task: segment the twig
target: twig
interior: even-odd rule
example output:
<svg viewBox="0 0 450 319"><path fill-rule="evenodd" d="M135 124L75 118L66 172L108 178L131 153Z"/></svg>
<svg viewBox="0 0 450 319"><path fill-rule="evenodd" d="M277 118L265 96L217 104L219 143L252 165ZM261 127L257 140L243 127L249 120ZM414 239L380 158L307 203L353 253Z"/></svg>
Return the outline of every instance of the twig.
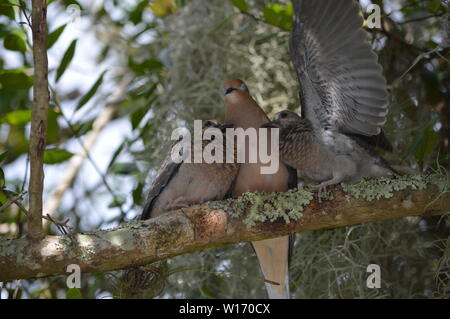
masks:
<svg viewBox="0 0 450 319"><path fill-rule="evenodd" d="M66 229L66 228L69 230L73 230L74 228L68 225L68 223L70 220L68 217L64 222L60 222L54 219L48 214L47 214L42 218L49 221L56 225L58 229L61 233L66 234L68 233Z"/></svg>
<svg viewBox="0 0 450 319"><path fill-rule="evenodd" d="M13 197L7 199L9 200L5 203L5 204L0 207L0 212L4 210L13 204L16 204L19 208L27 217L28 218L30 217L30 213L23 205L20 201L24 198L23 197L26 193L26 191L23 192ZM75 229L67 224L70 220L69 218L62 222L58 221L54 219L48 214L44 215L46 216L42 216L42 218L56 225L60 232L64 234L68 234L67 233L66 229L71 230Z"/></svg>
<svg viewBox="0 0 450 319"><path fill-rule="evenodd" d="M408 20L407 20L400 22L396 22L400 25L402 25L415 22L426 20L432 18L437 18L442 16L446 14L446 12L441 12L438 14L434 14L426 16L415 18Z"/></svg>
<svg viewBox="0 0 450 319"><path fill-rule="evenodd" d="M4 211L6 209L14 203L19 200L22 200L24 195L26 194L26 191L24 191L19 194L11 198L9 198L7 202L0 207L0 212Z"/></svg>
<svg viewBox="0 0 450 319"><path fill-rule="evenodd" d="M46 141L47 122L49 101L48 82L47 38L46 8L47 2L45 0L39 1L32 1L32 23L33 45L34 77L33 95L31 128L29 152L30 156L30 181L29 185L30 207L29 223L28 227L29 235L34 237L42 235L42 199L44 179L43 160Z"/></svg>
<svg viewBox="0 0 450 319"><path fill-rule="evenodd" d="M19 5L20 9L22 13L25 17L27 21L28 26L32 29L32 24L26 12L26 5L24 1L22 0L20 0Z"/></svg>

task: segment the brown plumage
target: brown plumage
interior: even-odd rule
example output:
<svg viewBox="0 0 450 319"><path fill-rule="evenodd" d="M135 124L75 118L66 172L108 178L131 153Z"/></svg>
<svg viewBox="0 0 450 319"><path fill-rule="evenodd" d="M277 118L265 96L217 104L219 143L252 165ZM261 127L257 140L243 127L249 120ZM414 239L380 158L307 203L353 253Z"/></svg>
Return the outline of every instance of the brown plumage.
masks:
<svg viewBox="0 0 450 319"><path fill-rule="evenodd" d="M338 144L332 146L324 144L308 120L302 118L295 113L286 110L276 114L274 120L263 125L262 127L275 127L280 129L280 136L279 143L281 160L288 165L298 170L300 174L305 176L315 182L319 182L319 200L321 191L326 189L326 186L336 184L343 181L357 181L365 177L373 177L389 175L395 172L385 160L371 149L368 145L344 135L337 142L345 145L345 152L340 151L344 148Z"/></svg>
<svg viewBox="0 0 450 319"><path fill-rule="evenodd" d="M171 155L172 149L167 155L150 189L142 215L140 219L146 219L159 216L165 212L211 200L222 200L229 191L236 177L240 165L236 163L226 163L225 158L225 154L221 154L224 163L193 163L193 151L191 154L192 163L176 163L172 161ZM226 125L220 125L212 121L204 121L203 126L203 130L210 128L220 129L224 133L226 128ZM202 143L202 150L211 143L217 143L217 141L211 141L203 138ZM224 149L231 144L226 143L225 133L223 134L223 145ZM202 151L191 148L195 151ZM220 147L215 150L220 151Z"/></svg>
<svg viewBox="0 0 450 319"><path fill-rule="evenodd" d="M262 271L266 279L279 283L279 285L265 284L270 298L289 298L288 257L293 237L289 241L289 236L284 236L279 238L254 242L252 243L258 257ZM254 128L258 129L263 123L267 122L267 116L252 97L243 81L237 79L228 81L224 84L225 94L226 112L225 123L230 123L236 128ZM238 197L246 192L280 192L287 191L289 187L290 173L287 167L281 163L277 172L271 175L263 175L260 170L262 165L259 161L258 163L242 163L237 177L233 191L233 196ZM248 155L249 149L247 144L246 151ZM293 184L296 185L296 175Z"/></svg>
<svg viewBox="0 0 450 319"><path fill-rule="evenodd" d="M231 149L224 133L226 128L231 126L218 124L212 121L203 121L202 126L203 133L212 128L217 130L211 133L218 136L222 134L222 144L220 138L209 139L202 135L201 149L196 148L194 143L192 147L191 158L192 163L175 163L171 156L175 146L180 140L173 144L165 159L152 184L140 220L156 217L173 210L212 200L219 200L231 193L231 189L239 169L239 163L226 163L226 152L232 152L232 156L235 157L235 148ZM148 295L153 296L160 293L164 283L164 262L155 263L125 270L121 284L121 294L123 298L144 298ZM214 147L214 155L222 159L222 163L206 163L203 156L203 163L193 163L194 152L202 152L208 145L211 151Z"/></svg>

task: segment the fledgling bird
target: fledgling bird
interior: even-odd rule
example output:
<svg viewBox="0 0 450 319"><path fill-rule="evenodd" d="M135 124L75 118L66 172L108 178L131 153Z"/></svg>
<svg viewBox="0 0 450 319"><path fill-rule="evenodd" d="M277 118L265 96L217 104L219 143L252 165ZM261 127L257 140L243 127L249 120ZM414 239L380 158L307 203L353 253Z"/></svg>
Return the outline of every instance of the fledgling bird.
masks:
<svg viewBox="0 0 450 319"><path fill-rule="evenodd" d="M235 161L231 163L226 163L226 152L231 152L233 159L237 150L226 140L225 130L231 125L219 124L213 121L202 121L202 141L198 144L201 148L196 148L193 139L190 157L191 163L185 162L176 163L172 159L172 152L175 151L175 146L180 140L173 144L155 178L149 191L140 219L144 220L159 216L170 211L212 200L218 200L223 199L230 194L239 169L239 164ZM121 285L121 293L124 298L141 298L145 297L147 289L153 289L153 294L158 295L154 291L162 286L161 271L163 263L159 262L151 264L127 269L124 273ZM205 162L204 151L206 146L210 147L211 154L222 162ZM215 129L215 132L211 132L212 136L221 135L223 139L203 136L207 129ZM202 163L194 163L194 152L202 152Z"/></svg>
<svg viewBox="0 0 450 319"><path fill-rule="evenodd" d="M166 212L211 200L218 200L223 199L230 190L237 175L239 168L239 164L235 162L231 163L226 163L226 151L236 152L230 149L230 144L226 141L225 130L231 125L219 124L212 121L204 121L202 127L204 131L209 128L217 128L222 134L223 145L217 146L223 146L222 163L194 163L192 158L192 163L175 163L171 157L172 149L167 155L152 185L147 197L146 203L142 212L141 219L146 219L156 217ZM202 139L202 150L209 144L218 142ZM220 147L215 150L220 152Z"/></svg>
<svg viewBox="0 0 450 319"><path fill-rule="evenodd" d="M269 283L265 283L269 298L290 298L289 285L288 266L289 256L292 251L294 236L284 236L279 238L252 242L253 247L256 252L264 277L269 280L280 284L276 285ZM224 83L226 111L225 123L230 123L236 128L241 128L245 129L252 128L258 129L264 123L268 121L267 116L257 103L251 96L247 87L242 80L236 79L228 81ZM273 174L261 174L262 162L252 163L246 162L241 164L240 168L233 191L233 197L238 197L247 192L281 192L286 191L290 188L295 187L297 183L296 172L287 168L284 164L280 163L278 171ZM245 148L247 158L250 151L249 144ZM270 147L270 134L266 142Z"/></svg>
<svg viewBox="0 0 450 319"><path fill-rule="evenodd" d="M276 114L273 120L261 126L267 128L271 127L280 129L279 141L280 159L286 164L298 170L300 174L315 182L319 182L319 201L320 199L320 194L327 186L343 182L352 182L360 180L364 177L377 177L384 176L396 173L390 166L386 160L379 155L367 144L363 140L359 140L343 135L339 137L340 144L327 145L323 141L320 134L315 131L309 120L303 119L297 114L293 112L285 110Z"/></svg>
<svg viewBox="0 0 450 319"><path fill-rule="evenodd" d="M388 150L393 149L381 130L385 122L388 111L388 101L386 82L376 56L367 38L367 33L362 29L363 19L359 14L359 5L353 0L340 0L336 1L322 0L293 0L294 18L290 41L290 53L300 83L301 117L308 122L302 121L298 128L306 139L298 142L297 148L305 148L305 153L297 153L298 160L291 158L286 160L302 168L315 180L320 182L321 189L344 180L354 181L366 176L377 176L392 173L384 161L365 145L379 146ZM311 156L307 152L315 153L317 163ZM329 162L321 158L330 158ZM306 159L306 163L299 162Z"/></svg>

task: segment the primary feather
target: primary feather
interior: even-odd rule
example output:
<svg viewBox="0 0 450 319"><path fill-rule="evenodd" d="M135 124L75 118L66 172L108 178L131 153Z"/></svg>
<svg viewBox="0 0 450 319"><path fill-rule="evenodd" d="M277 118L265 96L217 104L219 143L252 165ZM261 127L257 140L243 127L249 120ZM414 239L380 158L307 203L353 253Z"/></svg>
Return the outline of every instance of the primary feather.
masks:
<svg viewBox="0 0 450 319"><path fill-rule="evenodd" d="M377 57L367 39L367 34L362 28L363 20L359 13L359 6L354 0L298 0L293 2L295 12L290 44L292 57L301 85L300 95L302 104L302 116L310 121L315 129L332 129L345 133L369 136L379 134L386 119L387 111L387 99L386 82L382 74L382 69L377 61Z"/></svg>

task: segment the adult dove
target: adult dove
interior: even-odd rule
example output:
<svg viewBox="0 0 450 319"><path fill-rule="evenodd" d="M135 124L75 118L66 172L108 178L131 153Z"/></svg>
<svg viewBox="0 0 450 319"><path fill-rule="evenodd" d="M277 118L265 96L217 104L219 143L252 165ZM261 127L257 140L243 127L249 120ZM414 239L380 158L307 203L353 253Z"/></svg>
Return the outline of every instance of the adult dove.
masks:
<svg viewBox="0 0 450 319"><path fill-rule="evenodd" d="M278 283L277 285L266 282L266 288L269 298L273 299L286 298L290 298L288 268L288 262L291 249L293 245L294 236L285 236L278 238L252 242L253 247L257 255L265 279ZM255 163L249 163L248 157L250 150L250 146L245 144L246 162L241 164L240 168L233 191L233 196L238 197L247 192L281 192L286 191L291 187L295 187L297 183L296 177L296 173L288 169L284 164L280 163L278 170L272 174L261 174L261 167L264 165L259 160ZM254 99L252 98L246 85L242 80L236 79L225 82L224 87L226 110L225 123L230 123L236 128L248 129L250 128L259 129L262 124L268 121L267 116ZM269 145L270 134L265 142Z"/></svg>

